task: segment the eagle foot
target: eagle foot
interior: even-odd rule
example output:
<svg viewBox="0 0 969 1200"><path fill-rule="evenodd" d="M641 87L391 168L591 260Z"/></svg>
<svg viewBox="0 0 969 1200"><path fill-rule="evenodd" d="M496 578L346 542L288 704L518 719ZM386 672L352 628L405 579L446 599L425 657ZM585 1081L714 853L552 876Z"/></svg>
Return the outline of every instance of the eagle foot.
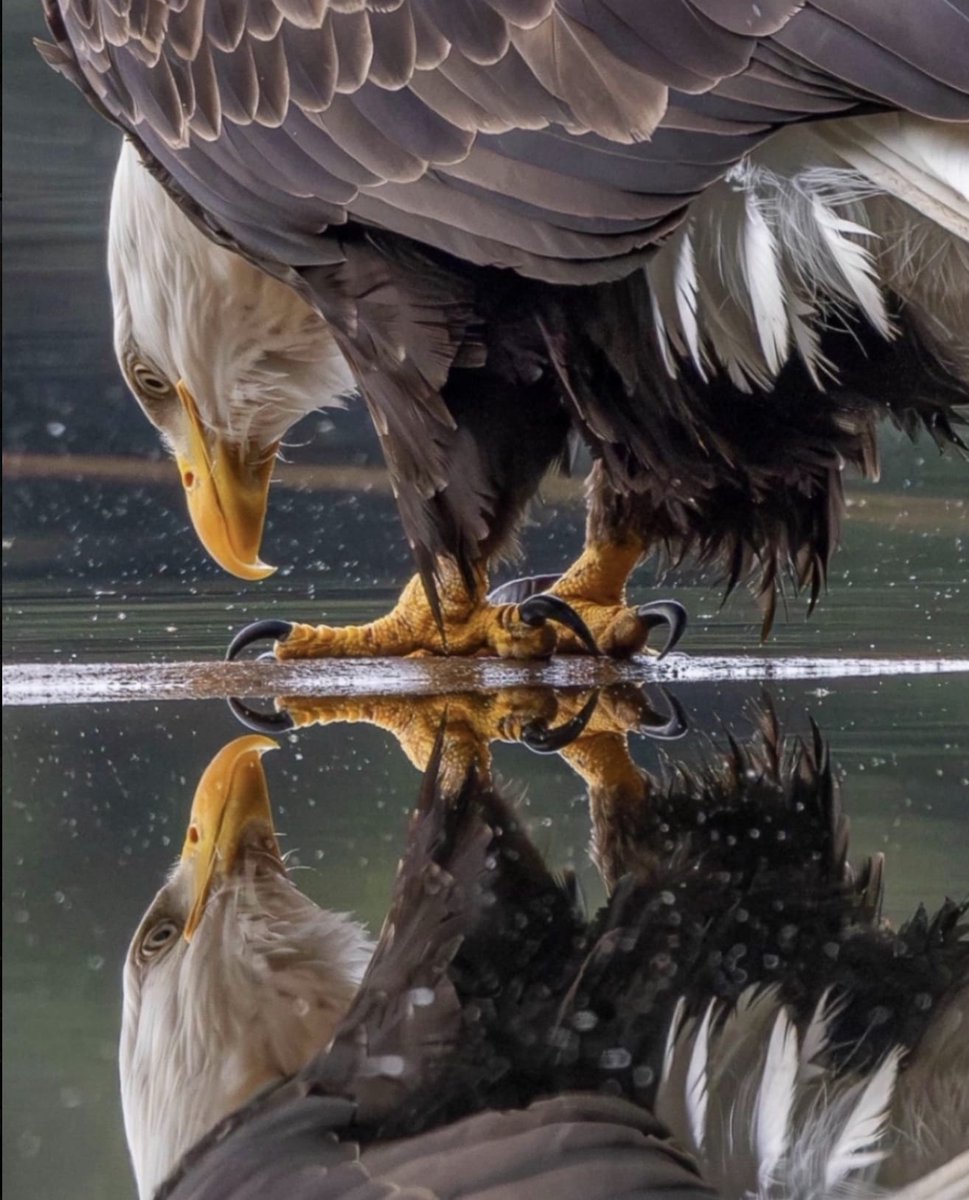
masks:
<svg viewBox="0 0 969 1200"><path fill-rule="evenodd" d="M561 637L567 636L570 652L598 653L596 643L585 624L568 602L555 595L533 594L518 603L494 603L484 596L484 587L471 596L455 571L445 572L440 591L441 625L437 621L418 575L409 580L392 612L368 624L342 627L314 626L275 620L257 622L240 631L230 645L225 658L233 660L251 643L272 638L277 660L329 657L399 657L423 654L496 657L518 660L543 660L555 653Z"/></svg>
<svg viewBox="0 0 969 1200"><path fill-rule="evenodd" d="M601 653L616 658L627 658L641 651L661 659L676 646L685 631L688 618L684 607L674 600L659 600L636 606L626 604L625 587L629 574L641 557L640 543L631 541L627 543L590 543L571 567L561 576L536 576L512 581L494 590L488 598L493 602L523 600L536 591L562 599L580 617L593 636ZM585 647L566 630L559 634L556 653L585 653ZM665 640L658 646L648 646L651 633L666 628Z"/></svg>

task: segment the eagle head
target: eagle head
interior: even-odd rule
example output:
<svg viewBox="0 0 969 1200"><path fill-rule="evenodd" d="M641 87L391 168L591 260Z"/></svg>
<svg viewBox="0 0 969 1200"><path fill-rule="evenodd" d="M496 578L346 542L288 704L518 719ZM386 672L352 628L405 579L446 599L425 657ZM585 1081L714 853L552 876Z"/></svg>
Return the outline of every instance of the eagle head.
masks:
<svg viewBox="0 0 969 1200"><path fill-rule="evenodd" d="M353 387L352 378L327 324L295 291L204 236L141 163L133 144L124 141L115 176L109 220L108 263L113 302L115 351L128 386L176 459L193 526L209 555L227 571L243 579L260 579L273 572L259 557L270 479L279 443L289 427L310 411L337 403Z"/></svg>

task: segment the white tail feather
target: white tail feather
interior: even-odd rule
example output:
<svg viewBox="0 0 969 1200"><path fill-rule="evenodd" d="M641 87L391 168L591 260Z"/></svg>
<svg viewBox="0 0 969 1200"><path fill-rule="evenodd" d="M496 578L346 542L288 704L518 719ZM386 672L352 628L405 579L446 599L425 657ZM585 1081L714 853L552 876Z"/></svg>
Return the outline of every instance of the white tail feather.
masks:
<svg viewBox="0 0 969 1200"><path fill-rule="evenodd" d="M676 373L676 358L690 358L703 376L720 366L739 389L769 388L791 354L797 354L819 388L834 371L821 352L821 332L854 310L887 339L893 335L887 296L894 293L950 370L969 380L969 349L965 332L969 251L969 161L963 135L921 118L884 114L783 130L692 203L689 220L660 247L648 268L661 351L671 375Z"/></svg>
<svg viewBox="0 0 969 1200"><path fill-rule="evenodd" d="M661 305L658 294L655 289L651 289L651 303L654 329L661 357L670 377L675 379L678 373L674 356L670 346Z"/></svg>
<svg viewBox="0 0 969 1200"><path fill-rule="evenodd" d="M790 342L790 333L776 237L765 216L756 192L749 188L745 194L745 207L746 215L742 263L744 276L760 345L770 374L777 375L787 358Z"/></svg>
<svg viewBox="0 0 969 1200"><path fill-rule="evenodd" d="M848 289L867 319L885 337L890 336L891 328L883 296L878 285L873 255L851 237L871 237L873 232L859 223L839 216L816 195L811 200L811 209L817 231L824 240L831 257Z"/></svg>
<svg viewBox="0 0 969 1200"><path fill-rule="evenodd" d="M787 310L791 333L795 347L814 385L819 389L823 388L822 374L831 375L833 371L832 363L821 353L820 340L816 327L812 324L813 310L809 304L792 292L787 297Z"/></svg>
<svg viewBox="0 0 969 1200"><path fill-rule="evenodd" d="M697 318L698 290L693 240L688 223L681 236L674 274L674 285L678 315L683 334L692 359L701 377L705 379L701 358Z"/></svg>

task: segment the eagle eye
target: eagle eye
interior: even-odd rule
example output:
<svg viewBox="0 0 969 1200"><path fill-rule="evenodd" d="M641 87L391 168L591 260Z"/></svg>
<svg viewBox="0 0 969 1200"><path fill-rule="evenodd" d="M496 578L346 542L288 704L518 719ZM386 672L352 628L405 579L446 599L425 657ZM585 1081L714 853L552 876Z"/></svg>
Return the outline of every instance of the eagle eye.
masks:
<svg viewBox="0 0 969 1200"><path fill-rule="evenodd" d="M161 399L172 393L173 389L171 383L154 368L142 362L134 361L130 367L133 378L139 389L142 393L153 399Z"/></svg>
<svg viewBox="0 0 969 1200"><path fill-rule="evenodd" d="M180 931L177 923L167 917L158 921L147 929L141 941L139 948L139 956L144 960L149 959L167 947L178 935Z"/></svg>

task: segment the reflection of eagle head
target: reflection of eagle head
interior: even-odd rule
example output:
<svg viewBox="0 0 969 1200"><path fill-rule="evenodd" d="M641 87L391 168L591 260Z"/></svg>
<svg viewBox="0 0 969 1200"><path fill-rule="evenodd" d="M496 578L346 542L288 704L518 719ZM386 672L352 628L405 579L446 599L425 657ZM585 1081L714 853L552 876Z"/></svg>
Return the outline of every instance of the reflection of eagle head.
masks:
<svg viewBox="0 0 969 1200"><path fill-rule="evenodd" d="M260 757L275 744L264 737L248 736L230 743L213 759L199 783L181 859L149 907L129 947L124 970L124 1005L120 1052L121 1085L126 1133L141 1196L149 1197L177 1159L219 1119L262 1086L294 1073L315 1051L327 1045L351 1001L372 950L361 926L345 916L322 910L289 882L276 841Z"/></svg>

